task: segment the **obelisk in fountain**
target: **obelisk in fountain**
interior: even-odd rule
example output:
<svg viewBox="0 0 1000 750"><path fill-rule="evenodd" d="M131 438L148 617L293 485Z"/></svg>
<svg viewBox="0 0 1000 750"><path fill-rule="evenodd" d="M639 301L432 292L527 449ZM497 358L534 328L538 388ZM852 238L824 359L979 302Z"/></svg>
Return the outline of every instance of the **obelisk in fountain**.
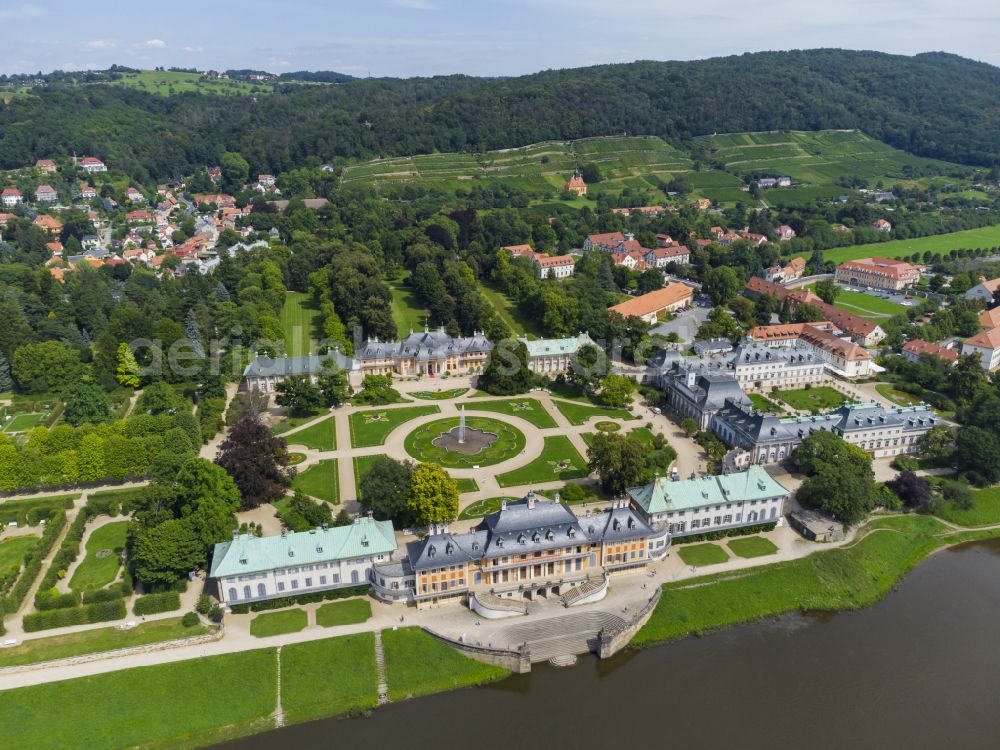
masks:
<svg viewBox="0 0 1000 750"><path fill-rule="evenodd" d="M458 444L465 444L465 418L464 403L460 409L460 420L458 434Z"/></svg>

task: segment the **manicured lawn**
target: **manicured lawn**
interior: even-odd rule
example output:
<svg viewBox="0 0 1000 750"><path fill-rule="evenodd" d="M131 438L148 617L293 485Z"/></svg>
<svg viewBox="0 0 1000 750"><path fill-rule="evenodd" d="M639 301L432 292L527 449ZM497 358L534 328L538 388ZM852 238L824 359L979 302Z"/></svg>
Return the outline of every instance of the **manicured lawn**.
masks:
<svg viewBox="0 0 1000 750"><path fill-rule="evenodd" d="M832 388L825 386L813 386L815 387L792 390L780 390L774 393L775 397L786 403L794 409L808 411L824 411L833 409L843 405L845 400L849 400L846 395Z"/></svg>
<svg viewBox="0 0 1000 750"><path fill-rule="evenodd" d="M372 614L371 603L366 599L353 599L349 600L331 602L321 605L316 612L316 621L319 626L330 627L364 622L371 618Z"/></svg>
<svg viewBox="0 0 1000 750"><path fill-rule="evenodd" d="M514 336L526 336L530 338L537 338L541 333L538 323L518 307L509 297L498 290L484 284L480 282L479 287L480 292L510 329Z"/></svg>
<svg viewBox="0 0 1000 750"><path fill-rule="evenodd" d="M475 479L471 478L459 478L455 480L458 486L460 493L474 492L478 491L479 487Z"/></svg>
<svg viewBox="0 0 1000 750"><path fill-rule="evenodd" d="M27 640L14 647L0 649L0 667L29 664L173 640L201 635L210 632L212 628L200 624L192 627L184 627L181 623L181 617L147 621L125 631L113 626L62 635Z"/></svg>
<svg viewBox="0 0 1000 750"><path fill-rule="evenodd" d="M25 432L32 429L42 423L47 415L43 413L29 413L25 414L18 414L12 417L4 424L3 431L11 433L18 432Z"/></svg>
<svg viewBox="0 0 1000 750"><path fill-rule="evenodd" d="M727 572L664 585L663 593L651 618L633 640L632 645L640 647L776 616L792 611L853 609L872 604L889 591L900 578L927 555L949 540L938 535L947 529L929 516L909 515L877 520L870 524L871 532L849 547L815 553L807 557L746 570L738 574Z"/></svg>
<svg viewBox="0 0 1000 750"><path fill-rule="evenodd" d="M370 633L356 634L284 646L281 651L281 692L283 712L287 723L303 722L354 711L374 708L377 704L378 681L374 650L374 635Z"/></svg>
<svg viewBox="0 0 1000 750"><path fill-rule="evenodd" d="M418 628L403 628L395 631L384 630L382 636L388 686L390 699L395 701L497 680L507 676L507 670L480 662L467 657Z"/></svg>
<svg viewBox="0 0 1000 750"><path fill-rule="evenodd" d="M470 389L466 388L458 388L454 389L441 391L421 391L411 392L407 395L420 399L427 400L444 400L456 398L465 394Z"/></svg>
<svg viewBox="0 0 1000 750"><path fill-rule="evenodd" d="M322 412L317 412L308 414L293 416L286 415L279 420L271 429L272 434L277 435L282 435L290 430L300 426L319 417Z"/></svg>
<svg viewBox="0 0 1000 750"><path fill-rule="evenodd" d="M746 558L752 558L765 556L773 554L778 550L777 546L767 538L756 536L747 536L749 537L735 538L728 541L727 545L733 553L739 557Z"/></svg>
<svg viewBox="0 0 1000 750"><path fill-rule="evenodd" d="M679 545L675 548L680 558L688 565L698 567L719 564L728 561L729 556L723 548L713 543L700 543L691 545Z"/></svg>
<svg viewBox="0 0 1000 750"><path fill-rule="evenodd" d="M107 524L95 529L86 542L86 555L75 571L69 583L70 588L75 591L90 591L102 588L111 583L117 578L121 562L121 553L125 545L128 521L121 521ZM108 550L110 554L103 552Z"/></svg>
<svg viewBox="0 0 1000 750"><path fill-rule="evenodd" d="M936 515L954 524L971 527L1000 524L1000 485L973 492L973 507L969 509L956 508L953 502L944 500L940 502Z"/></svg>
<svg viewBox="0 0 1000 750"><path fill-rule="evenodd" d="M391 312L399 337L403 338L412 331L418 331L423 329L428 319L428 310L421 305L414 292L403 285L403 281L390 282L390 290L392 295Z"/></svg>
<svg viewBox="0 0 1000 750"><path fill-rule="evenodd" d="M565 435L545 437L543 451L539 457L521 468L499 475L497 479L500 487L514 486L569 479L587 476L589 471L585 460Z"/></svg>
<svg viewBox="0 0 1000 750"><path fill-rule="evenodd" d="M313 345L313 340L316 336L320 314L309 294L297 292L287 292L282 309L280 318L283 330L286 356L292 357L305 356L312 353Z"/></svg>
<svg viewBox="0 0 1000 750"><path fill-rule="evenodd" d="M891 384L883 383L875 386L876 391L882 396L893 403L902 406L909 406L919 403L920 399L915 395L896 389Z"/></svg>
<svg viewBox="0 0 1000 750"><path fill-rule="evenodd" d="M256 615L252 620L250 626L250 634L256 637L265 637L302 631L308 625L308 619L306 611L299 609L289 609L280 611L268 612Z"/></svg>
<svg viewBox="0 0 1000 750"><path fill-rule="evenodd" d="M516 456L525 449L525 436L521 431L509 424L500 420L475 416L467 416L465 422L468 429L481 430L496 436L495 440L488 446L473 454L465 454L435 445L433 441L437 439L444 433L457 427L460 421L460 417L451 417L433 421L415 428L406 438L404 444L408 454L419 461L435 463L448 468L471 468L475 466L488 466L496 464Z"/></svg>
<svg viewBox="0 0 1000 750"><path fill-rule="evenodd" d="M618 409L609 407L583 404L579 403L554 399L553 402L562 414L574 425L582 425L593 417L606 417L627 420L636 418L626 409Z"/></svg>
<svg viewBox="0 0 1000 750"><path fill-rule="evenodd" d="M322 460L299 473L292 481L293 489L301 491L314 498L335 504L340 504L339 487L339 468L337 459Z"/></svg>
<svg viewBox="0 0 1000 750"><path fill-rule="evenodd" d="M757 393L749 393L747 396L756 408L763 412L768 413L783 414L786 410L781 406L761 395Z"/></svg>
<svg viewBox="0 0 1000 750"><path fill-rule="evenodd" d="M8 539L0 540L0 576L10 570L15 568L20 569L24 557L37 543L40 537L33 535L28 535Z"/></svg>
<svg viewBox="0 0 1000 750"><path fill-rule="evenodd" d="M132 747L185 748L204 746L271 728L276 698L276 662L274 649L263 649L127 670L5 691L0 706L4 747L37 750L65 750L72 747L93 750L119 750Z"/></svg>
<svg viewBox="0 0 1000 750"><path fill-rule="evenodd" d="M378 408L357 412L350 415L350 430L353 447L369 447L382 445L393 430L403 424L413 419L424 416L439 413L440 409L435 405L420 406L386 409Z"/></svg>
<svg viewBox="0 0 1000 750"><path fill-rule="evenodd" d="M472 520L500 510L501 503L504 498L497 497L478 500L472 503L461 511L458 516L458 520ZM511 502L514 498L506 498Z"/></svg>
<svg viewBox="0 0 1000 750"><path fill-rule="evenodd" d="M290 445L300 445L320 451L331 451L336 450L336 439L335 418L331 416L303 430L285 436L286 442Z"/></svg>
<svg viewBox="0 0 1000 750"><path fill-rule="evenodd" d="M553 428L557 426L552 416L546 412L544 405L536 399L527 397L513 399L478 401L468 406L466 410L477 411L485 411L494 412L521 418L540 428Z"/></svg>
<svg viewBox="0 0 1000 750"><path fill-rule="evenodd" d="M353 458L354 473L355 481L355 488L357 492L362 478L366 473L379 455L371 455L369 456L357 456Z"/></svg>
<svg viewBox="0 0 1000 750"><path fill-rule="evenodd" d="M852 313L877 320L892 316L905 314L906 307L890 300L882 299L866 293L840 290L834 302L834 306Z"/></svg>

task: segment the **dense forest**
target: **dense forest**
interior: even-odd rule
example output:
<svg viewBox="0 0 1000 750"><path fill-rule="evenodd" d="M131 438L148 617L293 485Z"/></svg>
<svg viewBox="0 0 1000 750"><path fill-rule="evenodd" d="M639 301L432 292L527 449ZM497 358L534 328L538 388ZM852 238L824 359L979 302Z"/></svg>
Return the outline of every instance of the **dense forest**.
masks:
<svg viewBox="0 0 1000 750"><path fill-rule="evenodd" d="M194 166L215 162L222 150L241 152L253 171L277 173L308 163L401 154L506 148L549 139L569 139L626 132L664 136L678 143L705 133L791 129L856 128L910 153L969 164L994 165L1000 156L1000 130L995 126L1000 99L1000 68L943 53L907 56L825 49L751 54L691 62L643 62L544 72L510 79L480 79L462 76L404 79L358 79L325 86L279 86L273 94L257 97L218 97L192 93L166 97L101 84L67 85L58 79L0 107L0 167L9 168L73 152L99 155L137 178L167 178L189 173Z"/></svg>

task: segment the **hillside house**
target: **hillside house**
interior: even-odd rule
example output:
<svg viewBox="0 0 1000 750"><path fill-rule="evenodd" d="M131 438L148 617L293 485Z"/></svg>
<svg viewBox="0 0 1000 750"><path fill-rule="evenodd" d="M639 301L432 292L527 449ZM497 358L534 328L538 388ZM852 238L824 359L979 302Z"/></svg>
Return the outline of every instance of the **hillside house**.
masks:
<svg viewBox="0 0 1000 750"><path fill-rule="evenodd" d="M87 156L80 159L80 168L87 173L93 173L106 172L107 170L105 163L96 157Z"/></svg>
<svg viewBox="0 0 1000 750"><path fill-rule="evenodd" d="M55 202L58 198L57 192L50 186L43 184L38 187L35 192L35 198L37 202Z"/></svg>
<svg viewBox="0 0 1000 750"><path fill-rule="evenodd" d="M585 196L587 193L587 186L578 169L564 185L564 190L575 194L579 196Z"/></svg>
<svg viewBox="0 0 1000 750"><path fill-rule="evenodd" d="M35 169L39 170L47 174L51 174L57 172L57 166L53 160L49 159L38 159L35 163Z"/></svg>
<svg viewBox="0 0 1000 750"><path fill-rule="evenodd" d="M5 188L0 194L0 198L4 206L11 207L17 206L19 204L23 201L23 197L20 191L15 188Z"/></svg>

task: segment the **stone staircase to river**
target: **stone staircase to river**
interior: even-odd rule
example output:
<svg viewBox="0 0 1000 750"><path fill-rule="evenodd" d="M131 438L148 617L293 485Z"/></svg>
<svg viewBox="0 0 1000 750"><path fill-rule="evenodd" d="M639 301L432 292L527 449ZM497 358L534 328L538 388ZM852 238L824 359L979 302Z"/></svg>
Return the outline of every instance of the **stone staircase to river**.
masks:
<svg viewBox="0 0 1000 750"><path fill-rule="evenodd" d="M620 627L626 623L620 616L607 612L595 611L554 617L536 621L523 621L501 629L493 640L493 645L514 649L527 642L532 663L553 660L558 664L567 662L567 657L590 652L596 650L599 632L606 627Z"/></svg>

